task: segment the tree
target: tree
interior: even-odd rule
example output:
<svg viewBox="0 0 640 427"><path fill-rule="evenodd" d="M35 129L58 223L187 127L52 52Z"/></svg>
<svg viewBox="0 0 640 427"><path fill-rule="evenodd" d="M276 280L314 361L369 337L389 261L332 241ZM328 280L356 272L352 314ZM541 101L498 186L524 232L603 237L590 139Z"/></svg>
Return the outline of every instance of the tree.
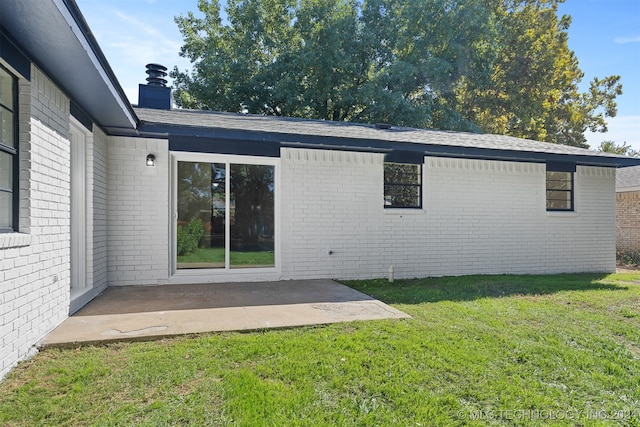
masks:
<svg viewBox="0 0 640 427"><path fill-rule="evenodd" d="M585 147L584 131L606 131L606 118L616 115L615 97L622 92L618 76L592 80L588 93L580 93L577 87L583 76L574 53L568 48L566 31L570 24L570 16L557 16L559 0L359 0L229 0L226 6L227 22L222 21L219 1L199 0L199 8L204 16L198 19L191 13L175 19L185 40L180 54L192 60L193 72L172 70L177 104L183 107L368 123L383 122L396 125L496 133Z"/></svg>
<svg viewBox="0 0 640 427"><path fill-rule="evenodd" d="M616 113L615 97L623 92L617 75L602 79L594 78L587 93L579 93L578 86L583 77L574 53L569 49L567 31L572 19L568 16L558 17L558 4L564 0L494 0L493 5L496 28L498 54L494 63L490 84L469 80L458 90L461 112L470 120L474 121L487 132L510 135L537 140L584 147L588 147L584 134L585 130L607 132L605 117L614 117Z"/></svg>
<svg viewBox="0 0 640 427"><path fill-rule="evenodd" d="M174 69L171 76L175 79L177 105L185 107L334 120L346 120L362 122L386 122L399 125L480 130L456 111L451 101L455 99L453 88L461 77L469 75L479 66L486 74L489 68L475 47L488 44L491 36L484 28L488 17L480 0L439 0L431 2L412 0L400 4L391 0L373 0L362 3L355 0L229 0L226 10L229 22L223 25L218 1L200 0L199 7L205 17L197 18L191 13L175 19L185 40L181 53L192 61L194 70L190 73Z"/></svg>
<svg viewBox="0 0 640 427"><path fill-rule="evenodd" d="M490 46L493 35L489 22L491 17L483 1L467 0L436 0L428 2L421 0L409 0L402 2L391 0L371 0L363 3L362 14L363 38L373 56L370 77L363 89L367 96L363 102L364 108L356 119L369 123L378 121L412 126L474 131L480 131L479 127L458 113L456 108L455 89L463 79L485 81L489 73L492 55Z"/></svg>
<svg viewBox="0 0 640 427"><path fill-rule="evenodd" d="M598 148L598 151L615 154L624 155L632 157L640 157L640 150L636 150L631 147L624 142L620 145L618 145L613 141L608 140L606 141L602 141Z"/></svg>

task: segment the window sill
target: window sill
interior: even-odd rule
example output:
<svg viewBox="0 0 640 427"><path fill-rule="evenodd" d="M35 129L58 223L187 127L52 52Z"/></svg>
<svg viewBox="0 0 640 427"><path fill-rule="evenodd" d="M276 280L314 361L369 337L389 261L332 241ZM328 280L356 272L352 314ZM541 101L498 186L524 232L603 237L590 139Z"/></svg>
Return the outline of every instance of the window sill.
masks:
<svg viewBox="0 0 640 427"><path fill-rule="evenodd" d="M547 211L546 213L548 217L574 217L578 216L578 215L576 211Z"/></svg>
<svg viewBox="0 0 640 427"><path fill-rule="evenodd" d="M424 208L384 208L384 213L386 214L399 215L421 215L425 214L425 212Z"/></svg>
<svg viewBox="0 0 640 427"><path fill-rule="evenodd" d="M23 247L31 245L32 236L28 234L18 233L0 233L0 249L4 249L15 248Z"/></svg>

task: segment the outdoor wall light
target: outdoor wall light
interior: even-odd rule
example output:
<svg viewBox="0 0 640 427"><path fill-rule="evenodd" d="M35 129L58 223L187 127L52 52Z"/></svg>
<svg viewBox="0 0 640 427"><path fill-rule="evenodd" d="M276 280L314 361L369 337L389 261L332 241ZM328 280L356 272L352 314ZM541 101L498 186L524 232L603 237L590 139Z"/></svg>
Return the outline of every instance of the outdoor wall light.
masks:
<svg viewBox="0 0 640 427"><path fill-rule="evenodd" d="M155 166L155 156L152 154L148 154L146 158L146 166Z"/></svg>

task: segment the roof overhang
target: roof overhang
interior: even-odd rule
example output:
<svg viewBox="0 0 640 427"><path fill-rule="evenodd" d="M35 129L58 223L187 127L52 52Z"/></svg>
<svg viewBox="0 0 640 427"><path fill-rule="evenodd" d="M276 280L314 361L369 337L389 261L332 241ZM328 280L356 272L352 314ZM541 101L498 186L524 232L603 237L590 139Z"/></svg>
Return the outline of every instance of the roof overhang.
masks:
<svg viewBox="0 0 640 427"><path fill-rule="evenodd" d="M639 192L640 190L640 186L635 186L631 187L616 187L616 192Z"/></svg>
<svg viewBox="0 0 640 427"><path fill-rule="evenodd" d="M27 1L23 0L2 0L2 9L0 15L0 26L10 37L28 58L50 78L83 110L101 127L108 132L132 130L136 128L138 120L128 100L89 28L74 0Z"/></svg>
<svg viewBox="0 0 640 427"><path fill-rule="evenodd" d="M595 154L566 154L476 147L392 141L381 139L372 139L296 134L281 132L269 132L208 127L209 128L140 121L138 135L143 137L169 139L171 149L177 151L202 152L214 152L222 146L231 146L234 142L245 148L246 144L255 143L259 153L263 144L278 143L280 147L384 153L398 152L417 154L434 157L460 158L539 163L554 162L571 163L584 166L611 167L615 168L640 165L640 159L621 156L606 156Z"/></svg>

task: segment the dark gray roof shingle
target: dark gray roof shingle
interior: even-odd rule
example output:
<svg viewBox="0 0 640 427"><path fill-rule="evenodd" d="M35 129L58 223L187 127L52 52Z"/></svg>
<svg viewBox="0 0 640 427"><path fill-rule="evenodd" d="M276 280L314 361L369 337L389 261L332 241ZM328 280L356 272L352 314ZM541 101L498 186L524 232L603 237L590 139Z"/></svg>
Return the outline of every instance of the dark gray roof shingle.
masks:
<svg viewBox="0 0 640 427"><path fill-rule="evenodd" d="M145 130L145 125L157 124L179 127L191 127L195 129L206 129L212 132L219 130L232 130L236 131L334 138L348 138L356 140L373 140L393 142L468 148L551 154L556 155L581 156L604 158L613 165L621 159L629 159L622 156L569 146L528 140L509 136L448 131L393 127L389 129L380 129L373 125L292 118L240 114L195 110L162 110L134 108L141 121L141 129ZM640 159L638 161L631 164L640 164Z"/></svg>
<svg viewBox="0 0 640 427"><path fill-rule="evenodd" d="M636 188L640 189L640 166L622 168L616 171L616 190L620 191L625 189Z"/></svg>

